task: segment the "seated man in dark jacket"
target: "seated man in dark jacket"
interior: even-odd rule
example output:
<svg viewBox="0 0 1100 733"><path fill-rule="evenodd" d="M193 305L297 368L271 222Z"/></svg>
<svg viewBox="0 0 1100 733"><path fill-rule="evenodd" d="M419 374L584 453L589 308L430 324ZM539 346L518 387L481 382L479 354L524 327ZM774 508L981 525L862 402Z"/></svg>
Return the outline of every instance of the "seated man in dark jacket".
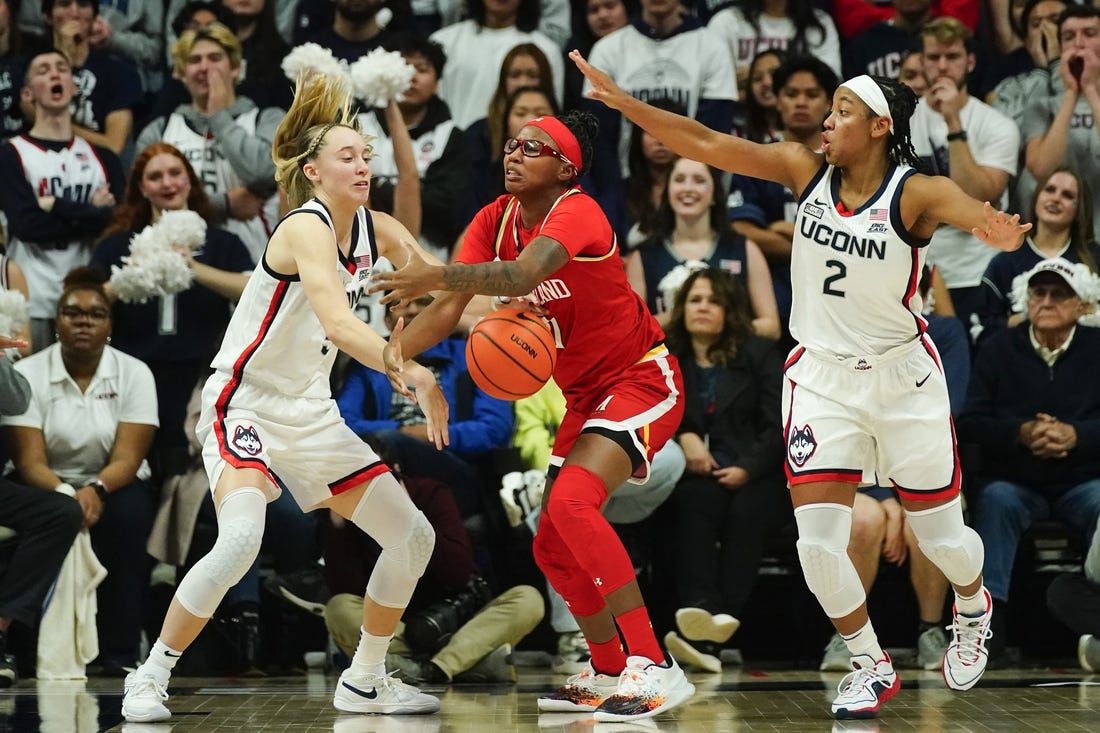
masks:
<svg viewBox="0 0 1100 733"><path fill-rule="evenodd" d="M1054 517L1078 532L1083 540L1092 537L1100 511L1100 380L1096 380L1096 366L1100 361L1100 329L1078 325L1077 320L1089 310L1094 278L1084 266L1058 258L1044 260L1027 273L1027 320L990 338L978 352L971 380L967 405L958 421L959 441L980 445L984 459L974 483L978 490L974 502L975 526L985 545L984 580L995 602L1003 608L994 614L994 625L1007 621L1004 605L1008 599L1011 573L1019 539L1036 521ZM994 628L991 658L1003 651L1005 635Z"/></svg>

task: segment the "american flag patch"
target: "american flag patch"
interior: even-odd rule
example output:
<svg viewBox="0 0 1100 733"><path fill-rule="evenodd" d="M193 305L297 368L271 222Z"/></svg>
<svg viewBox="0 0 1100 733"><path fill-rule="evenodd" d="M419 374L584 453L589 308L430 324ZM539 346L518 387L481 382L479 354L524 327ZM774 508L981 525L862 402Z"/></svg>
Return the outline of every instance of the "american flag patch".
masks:
<svg viewBox="0 0 1100 733"><path fill-rule="evenodd" d="M884 222L888 220L888 209L882 208L873 208L869 210L869 221L877 221Z"/></svg>
<svg viewBox="0 0 1100 733"><path fill-rule="evenodd" d="M372 265L372 259L370 253L367 254L357 255L353 257L353 262L357 271L362 270L369 270Z"/></svg>

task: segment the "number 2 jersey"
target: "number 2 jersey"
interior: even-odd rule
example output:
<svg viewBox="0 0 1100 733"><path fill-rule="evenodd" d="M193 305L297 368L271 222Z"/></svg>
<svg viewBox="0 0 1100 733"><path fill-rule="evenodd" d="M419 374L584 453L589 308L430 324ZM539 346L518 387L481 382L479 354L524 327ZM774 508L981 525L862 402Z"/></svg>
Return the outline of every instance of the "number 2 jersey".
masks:
<svg viewBox="0 0 1100 733"><path fill-rule="evenodd" d="M211 366L229 377L230 384L243 382L292 396L308 398L330 398L329 375L338 350L326 337L324 329L308 300L299 276L277 274L268 268L265 257L261 257L232 316L220 349ZM332 265L338 272L350 305L354 306L366 291L372 266L378 257L371 215L361 207L353 221L352 244L347 257L335 246L335 232L331 216L324 205L314 198L285 216L279 225L290 217L315 215L322 219L334 234L331 243L316 242L316 246L331 245L333 252Z"/></svg>
<svg viewBox="0 0 1100 733"><path fill-rule="evenodd" d="M908 166L889 167L880 188L857 210L843 214L838 208L841 172L832 165L823 165L802 194L796 216L791 267L793 298L790 329L795 339L810 350L843 357L878 355L918 337L926 328L918 287L929 241L912 236L901 221L900 200L905 180L916 172Z"/></svg>
<svg viewBox="0 0 1100 733"><path fill-rule="evenodd" d="M480 210L471 223L456 261L468 264L517 259L523 247L541 234L554 239L568 250L571 260L536 287L530 297L546 308L559 350L554 375L571 409L586 410L607 385L612 384L625 369L641 360L653 347L663 342L663 330L628 283L613 231L598 204L578 187L567 188L545 217L531 229L525 229L520 218L520 205L515 198L507 194Z"/></svg>

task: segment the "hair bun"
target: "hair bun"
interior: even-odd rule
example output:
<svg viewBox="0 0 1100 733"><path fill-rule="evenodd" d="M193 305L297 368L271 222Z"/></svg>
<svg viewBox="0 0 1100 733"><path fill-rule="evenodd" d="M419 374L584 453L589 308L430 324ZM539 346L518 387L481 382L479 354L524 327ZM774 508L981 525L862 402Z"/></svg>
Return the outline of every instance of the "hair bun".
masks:
<svg viewBox="0 0 1100 733"><path fill-rule="evenodd" d="M70 271L65 277L62 284L63 290L85 287L99 289L101 289L107 280L106 276L97 268L92 266L81 266Z"/></svg>

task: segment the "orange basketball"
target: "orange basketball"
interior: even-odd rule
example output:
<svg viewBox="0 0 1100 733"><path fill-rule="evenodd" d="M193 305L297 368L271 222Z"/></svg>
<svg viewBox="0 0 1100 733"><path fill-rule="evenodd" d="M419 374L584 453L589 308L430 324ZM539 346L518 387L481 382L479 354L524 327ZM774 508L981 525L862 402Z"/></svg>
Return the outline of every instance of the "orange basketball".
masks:
<svg viewBox="0 0 1100 733"><path fill-rule="evenodd" d="M485 317L471 330L466 347L467 368L476 385L491 396L506 400L517 400L534 394L551 378L556 360L557 350L550 329L540 317L512 308L504 308Z"/></svg>

